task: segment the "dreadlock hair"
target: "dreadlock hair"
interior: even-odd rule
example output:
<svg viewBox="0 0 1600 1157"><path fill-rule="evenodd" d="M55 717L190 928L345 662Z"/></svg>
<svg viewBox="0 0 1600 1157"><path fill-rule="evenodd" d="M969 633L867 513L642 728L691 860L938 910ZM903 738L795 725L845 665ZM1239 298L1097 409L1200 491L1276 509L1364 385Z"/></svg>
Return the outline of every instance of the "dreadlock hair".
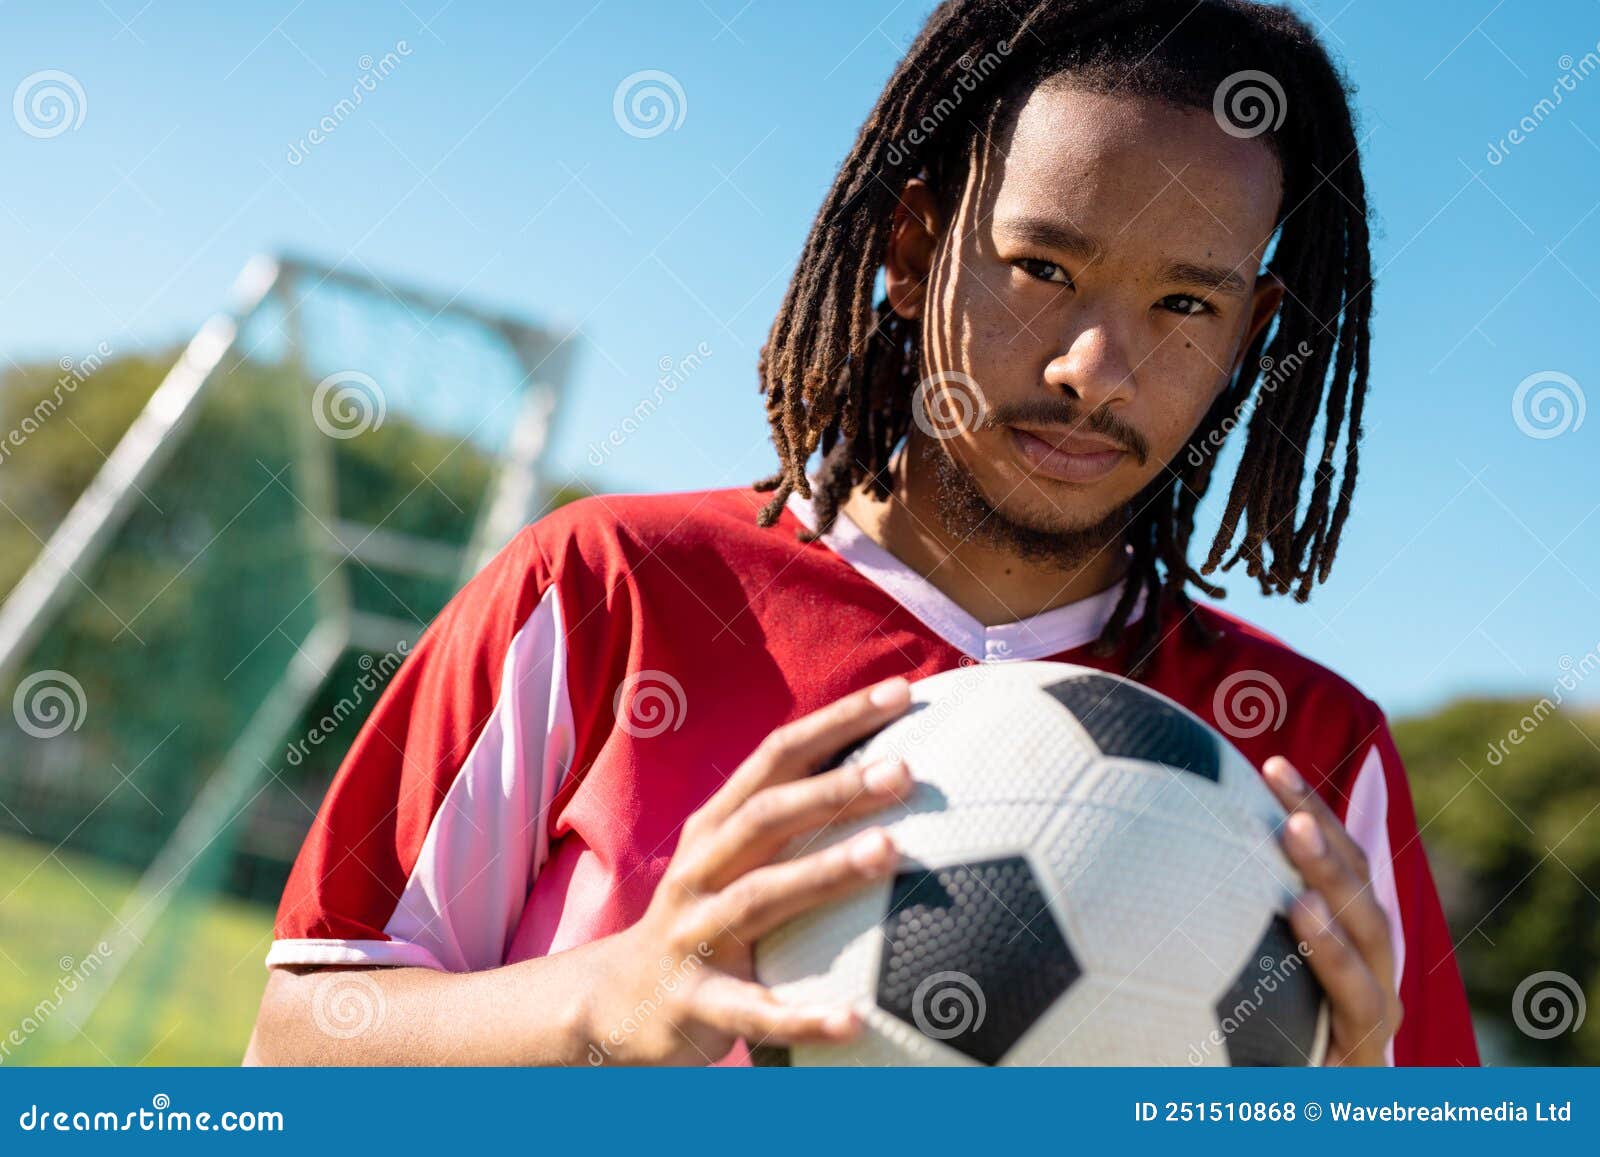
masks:
<svg viewBox="0 0 1600 1157"><path fill-rule="evenodd" d="M1141 590L1150 596L1132 669L1138 671L1157 643L1163 595L1186 608L1188 584L1216 598L1225 592L1202 577L1242 561L1263 592L1305 598L1329 574L1354 489L1368 368L1371 273L1366 199L1347 84L1307 26L1285 8L1234 0L947 0L936 9L889 81L821 206L760 358L759 374L780 469L754 486L773 493L757 521L772 526L792 492L813 499L817 516L806 542L828 532L848 494L863 482L877 499L887 498L889 457L908 432L921 356L921 325L871 300L897 201L909 177L922 176L943 203L957 199L983 148L998 138L1034 86L1068 73L1071 83L1217 111L1244 71L1260 82L1253 111L1240 88L1229 115L1266 117L1254 130L1276 153L1284 185L1269 267L1287 289L1275 324L1262 331L1188 443L1131 504L1126 539L1132 551L1129 581L1098 642L1103 654L1119 646ZM1241 460L1215 537L1198 572L1187 559L1197 506L1207 491L1219 448L1270 366L1273 384L1255 395ZM1300 514L1308 451L1319 416L1324 420L1311 493ZM823 458L815 494L806 474L807 461L819 449ZM1342 470L1334 465L1343 430Z"/></svg>

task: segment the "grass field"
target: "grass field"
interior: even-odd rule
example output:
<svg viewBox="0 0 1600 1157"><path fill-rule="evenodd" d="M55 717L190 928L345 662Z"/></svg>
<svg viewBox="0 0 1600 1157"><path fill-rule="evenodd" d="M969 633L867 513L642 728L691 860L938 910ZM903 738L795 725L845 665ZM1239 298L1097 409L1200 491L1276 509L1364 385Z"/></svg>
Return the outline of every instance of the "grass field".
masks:
<svg viewBox="0 0 1600 1157"><path fill-rule="evenodd" d="M234 1065L242 1055L265 977L262 961L270 939L271 911L233 901L178 904L169 909L147 939L151 947L125 953L120 974L85 1021L87 987L77 978L107 964L96 950L136 879L136 874L41 844L0 837L0 1064L19 1065Z"/></svg>

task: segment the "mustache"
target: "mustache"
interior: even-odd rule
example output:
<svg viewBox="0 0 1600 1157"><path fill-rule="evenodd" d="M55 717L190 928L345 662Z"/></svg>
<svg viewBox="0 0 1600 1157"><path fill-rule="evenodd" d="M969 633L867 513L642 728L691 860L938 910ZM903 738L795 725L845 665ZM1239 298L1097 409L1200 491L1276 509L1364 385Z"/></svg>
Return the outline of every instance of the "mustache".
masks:
<svg viewBox="0 0 1600 1157"><path fill-rule="evenodd" d="M988 429L1000 426L1026 423L1057 426L1093 433L1111 439L1136 458L1142 466L1148 461L1149 441L1135 428L1103 406L1088 411L1069 399L1037 398L994 407L986 415L981 428Z"/></svg>

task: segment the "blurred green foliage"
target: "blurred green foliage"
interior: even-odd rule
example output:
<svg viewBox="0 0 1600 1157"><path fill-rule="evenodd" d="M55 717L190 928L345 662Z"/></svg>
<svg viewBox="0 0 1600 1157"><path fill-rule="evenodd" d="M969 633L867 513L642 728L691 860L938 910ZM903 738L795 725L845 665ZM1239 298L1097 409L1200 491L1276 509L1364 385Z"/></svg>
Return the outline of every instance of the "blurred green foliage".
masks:
<svg viewBox="0 0 1600 1157"><path fill-rule="evenodd" d="M0 594L9 590L30 564L45 539L66 514L163 377L177 355L172 350L112 359L82 382L56 363L14 364L0 375L0 503Z"/></svg>
<svg viewBox="0 0 1600 1157"><path fill-rule="evenodd" d="M317 606L305 597L321 575L308 551L293 483L297 460L295 379L273 367L240 362L211 384L161 470L141 487L128 515L99 559L74 571L66 601L14 676L41 671L67 672L82 688L84 708L74 729L46 739L10 731L0 736L0 802L31 834L142 868L163 844L203 782L269 691L314 622ZM7 544L38 547L71 502L57 470L80 486L103 458L78 431L94 429L96 443L108 453L161 374L144 359L115 359L100 367L6 461Z"/></svg>
<svg viewBox="0 0 1600 1157"><path fill-rule="evenodd" d="M1429 715L1398 721L1393 730L1411 779L1421 829L1457 946L1458 958L1475 1012L1504 1026L1503 1047L1517 1061L1538 1064L1600 1064L1600 952L1600 715L1554 706L1559 689L1541 706L1530 700L1462 700ZM1578 991L1588 1009L1579 1028L1542 1039L1516 1028L1512 1000L1525 978L1550 970L1572 978L1568 1000L1576 1014ZM1537 1030L1553 1025L1562 1016L1558 987L1536 981L1519 1002L1523 1018Z"/></svg>

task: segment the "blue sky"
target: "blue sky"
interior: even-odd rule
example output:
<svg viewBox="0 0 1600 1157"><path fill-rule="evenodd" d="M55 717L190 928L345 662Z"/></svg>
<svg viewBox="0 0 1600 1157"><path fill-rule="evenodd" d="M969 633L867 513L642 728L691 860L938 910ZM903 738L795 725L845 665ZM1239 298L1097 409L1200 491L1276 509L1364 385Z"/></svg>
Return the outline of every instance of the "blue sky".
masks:
<svg viewBox="0 0 1600 1157"><path fill-rule="evenodd" d="M811 219L863 117L930 6L920 3L612 0L504 5L426 0L362 3L10 2L0 9L0 89L47 68L69 73L83 90L81 125L44 139L1 120L0 355L16 360L85 355L103 341L119 352L185 338L213 310L250 254L285 246L582 329L584 339L556 446L556 465L608 489L661 490L744 483L769 469L754 361ZM1564 666L1600 644L1600 413L1577 425L1575 404L1600 401L1600 368L1590 327L1600 301L1600 75L1586 75L1600 53L1600 8L1584 0L1538 4L1319 0L1303 5L1357 83L1379 274L1368 428L1356 507L1333 579L1305 606L1254 596L1236 579L1225 604L1349 676L1392 711L1412 710L1467 691L1550 692ZM683 90L680 125L645 139L619 129L612 98L622 78L647 69L669 73ZM653 389L662 359L678 360L703 345L712 352L688 382L597 471L586 454ZM1559 436L1530 437L1512 411L1518 385L1538 373L1570 403ZM385 52L399 62L335 130L294 160L290 153Z"/></svg>

